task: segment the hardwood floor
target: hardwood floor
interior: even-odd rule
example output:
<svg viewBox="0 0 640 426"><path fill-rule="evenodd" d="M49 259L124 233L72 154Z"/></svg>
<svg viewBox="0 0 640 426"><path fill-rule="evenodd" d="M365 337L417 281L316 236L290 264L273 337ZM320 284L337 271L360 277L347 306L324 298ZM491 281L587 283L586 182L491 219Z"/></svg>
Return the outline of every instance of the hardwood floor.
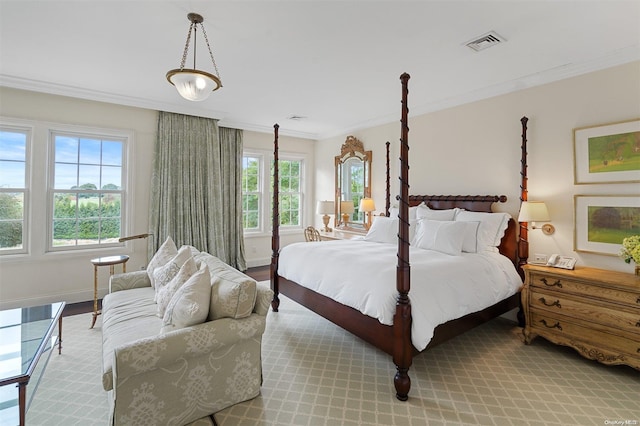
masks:
<svg viewBox="0 0 640 426"><path fill-rule="evenodd" d="M67 304L63 312L63 316L67 316L91 312L93 312L93 301L87 301L75 303ZM246 269L245 273L257 281L264 281L270 279L270 265ZM98 302L98 309L101 309L101 298Z"/></svg>

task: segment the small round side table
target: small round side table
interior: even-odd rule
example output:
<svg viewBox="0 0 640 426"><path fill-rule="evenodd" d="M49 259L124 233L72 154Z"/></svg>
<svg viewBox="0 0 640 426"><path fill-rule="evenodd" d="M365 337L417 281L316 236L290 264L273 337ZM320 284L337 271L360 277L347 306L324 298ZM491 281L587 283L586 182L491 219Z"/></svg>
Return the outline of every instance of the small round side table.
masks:
<svg viewBox="0 0 640 426"><path fill-rule="evenodd" d="M98 267L103 266L110 266L110 276L114 275L114 266L118 264L122 264L122 272L126 273L126 263L129 259L129 256L125 255L117 255L115 256L108 256L91 259L91 262L94 266L94 289L93 312L91 327L90 328L94 327L98 315L101 315L101 310L98 310Z"/></svg>

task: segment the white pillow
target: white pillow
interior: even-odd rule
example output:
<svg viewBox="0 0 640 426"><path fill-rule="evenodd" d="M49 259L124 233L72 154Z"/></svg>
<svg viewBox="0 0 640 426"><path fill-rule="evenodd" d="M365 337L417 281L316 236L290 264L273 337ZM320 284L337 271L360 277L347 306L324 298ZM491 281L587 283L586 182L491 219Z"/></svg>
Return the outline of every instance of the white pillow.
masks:
<svg viewBox="0 0 640 426"><path fill-rule="evenodd" d="M154 270L159 267L164 265L175 256L179 252L174 242L170 236L168 236L164 243L160 246L158 250L154 255L147 266L147 273L150 279L152 287L155 287L155 281L153 275Z"/></svg>
<svg viewBox="0 0 640 426"><path fill-rule="evenodd" d="M178 273L183 264L191 257L191 252L187 246L183 246L173 258L169 260L166 264L155 268L152 274L154 281L155 292L154 301L157 301L157 297L159 293Z"/></svg>
<svg viewBox="0 0 640 426"><path fill-rule="evenodd" d="M187 261L179 268L179 270L172 280L166 285L161 288L156 294L157 312L158 317L163 318L167 307L173 296L180 287L189 280L190 277L196 273L198 269L193 258L189 257Z"/></svg>
<svg viewBox="0 0 640 426"><path fill-rule="evenodd" d="M417 219L425 219L447 221L453 221L456 214L460 209L456 208L452 209L438 210L431 209L426 205L422 205L418 206L417 215Z"/></svg>
<svg viewBox="0 0 640 426"><path fill-rule="evenodd" d="M478 231L480 222L470 221L468 222L464 221L460 221L457 223L462 223L466 226L464 238L462 248L462 252L475 253L477 252L477 245Z"/></svg>
<svg viewBox="0 0 640 426"><path fill-rule="evenodd" d="M419 206L410 207L408 212L409 214L409 219L410 223L417 220L417 214L418 210L422 207L426 207L427 206L423 202L418 205ZM397 207L391 207L390 210L389 217L397 219L399 214L399 208Z"/></svg>
<svg viewBox="0 0 640 426"><path fill-rule="evenodd" d="M509 220L512 217L507 213L490 213L480 212L460 211L455 218L456 221L474 222L479 222L477 241L477 251L492 251L497 252L497 248L500 244L502 238L507 228Z"/></svg>
<svg viewBox="0 0 640 426"><path fill-rule="evenodd" d="M376 217L373 222L371 227L363 239L367 241L396 244L398 242L399 224L399 219L394 217L386 217L382 216L380 217ZM417 223L415 220L410 222L409 231L409 241L413 240Z"/></svg>
<svg viewBox="0 0 640 426"><path fill-rule="evenodd" d="M461 253L467 227L464 223L452 221L447 221L423 219L418 221L418 228L415 238L415 245L420 248L433 250L452 255L460 255Z"/></svg>
<svg viewBox="0 0 640 426"><path fill-rule="evenodd" d="M194 274L181 286L177 290L171 299L164 313L163 322L162 333L202 323L207 319L209 312L209 308L211 293L211 279L209 270L207 266L203 264L201 268Z"/></svg>
<svg viewBox="0 0 640 426"><path fill-rule="evenodd" d="M375 218L370 228L364 238L367 241L386 243L393 243L398 241L397 235L398 233L398 227L399 219L392 217L386 217L383 216Z"/></svg>

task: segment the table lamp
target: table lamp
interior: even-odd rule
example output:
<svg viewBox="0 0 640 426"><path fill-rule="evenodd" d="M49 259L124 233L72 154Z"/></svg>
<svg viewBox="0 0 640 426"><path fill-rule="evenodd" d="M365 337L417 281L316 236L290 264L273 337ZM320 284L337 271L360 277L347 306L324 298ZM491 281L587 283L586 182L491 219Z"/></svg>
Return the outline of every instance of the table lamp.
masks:
<svg viewBox="0 0 640 426"><path fill-rule="evenodd" d="M375 212L375 204L372 198L361 198L359 206L359 211L364 212L366 217L365 227L368 231L371 225L371 215L374 210Z"/></svg>
<svg viewBox="0 0 640 426"><path fill-rule="evenodd" d="M351 201L341 201L340 204L340 212L342 216L342 223L345 227L349 221L350 215L355 212L355 207L353 201L349 200Z"/></svg>
<svg viewBox="0 0 640 426"><path fill-rule="evenodd" d="M316 214L323 214L322 218L324 226L324 232L331 232L332 229L328 227L330 219L330 214L335 214L335 205L333 201L329 201L323 200L325 201L318 201L316 207Z"/></svg>

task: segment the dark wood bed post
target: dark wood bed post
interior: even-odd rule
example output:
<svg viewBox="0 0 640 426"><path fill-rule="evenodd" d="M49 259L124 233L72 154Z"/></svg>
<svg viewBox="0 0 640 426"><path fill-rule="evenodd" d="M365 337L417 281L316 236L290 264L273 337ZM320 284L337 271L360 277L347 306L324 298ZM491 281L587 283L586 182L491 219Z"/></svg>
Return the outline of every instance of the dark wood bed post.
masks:
<svg viewBox="0 0 640 426"><path fill-rule="evenodd" d="M274 124L274 160L273 193L273 203L272 242L272 252L270 268L271 282L271 288L274 294L271 304L273 312L278 312L279 304L279 278L278 273L279 247L280 243L279 238L279 157L278 136L279 124Z"/></svg>
<svg viewBox="0 0 640 426"><path fill-rule="evenodd" d="M396 390L396 397L402 401L407 401L411 383L408 372L412 362L413 354L413 348L411 340L411 304L408 296L410 288L409 237L409 200L408 191L409 187L408 140L408 107L407 102L409 74L403 73L400 78L402 85L402 98L400 166L399 214L398 255L396 283L398 294L393 324L394 343L393 348L393 360L397 368L394 383Z"/></svg>
<svg viewBox="0 0 640 426"><path fill-rule="evenodd" d="M385 216L389 217L390 213L390 143L388 140L386 143L386 189L385 212Z"/></svg>
<svg viewBox="0 0 640 426"><path fill-rule="evenodd" d="M528 118L525 116L521 118L522 128L521 162L521 189L520 200L523 202L528 200L528 196L527 159L527 128ZM518 259L518 272L524 280L524 271L521 267L526 264L529 256L528 237L528 222L519 222L519 230L518 251L517 255Z"/></svg>

